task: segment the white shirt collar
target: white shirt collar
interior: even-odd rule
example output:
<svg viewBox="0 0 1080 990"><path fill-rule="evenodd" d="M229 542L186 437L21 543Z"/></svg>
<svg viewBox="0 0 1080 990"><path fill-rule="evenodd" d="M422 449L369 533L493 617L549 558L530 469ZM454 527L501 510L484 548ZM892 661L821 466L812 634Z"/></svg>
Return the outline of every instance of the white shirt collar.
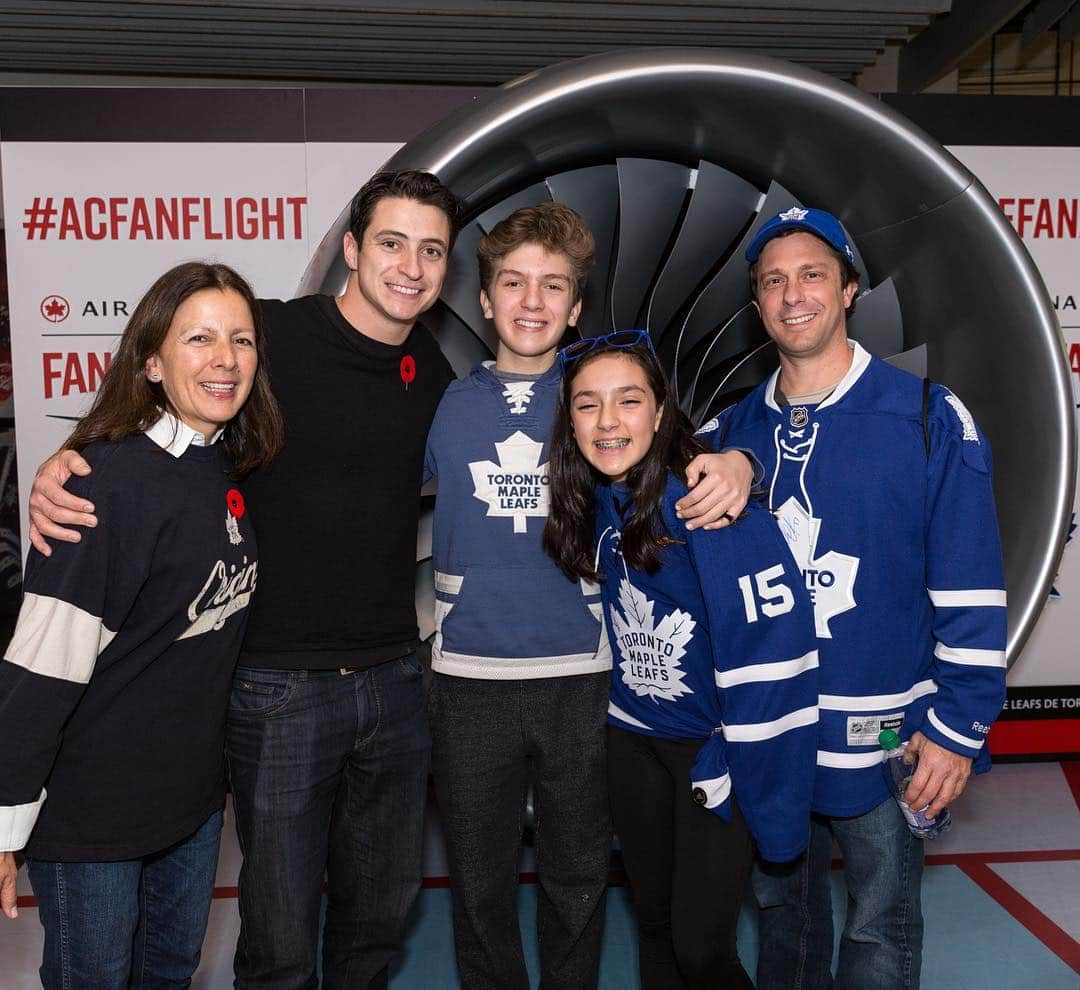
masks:
<svg viewBox="0 0 1080 990"><path fill-rule="evenodd" d="M187 425L167 411L163 411L156 423L145 432L148 437L160 447L176 458L181 457L190 445L201 446L207 445L204 435ZM210 438L210 444L217 442L225 431L222 426Z"/></svg>
<svg viewBox="0 0 1080 990"><path fill-rule="evenodd" d="M818 407L820 409L835 403L857 382L869 364L871 356L857 341L849 338L846 342L853 353L851 365L845 375L837 384L834 390ZM775 395L781 368L777 368L772 375L766 388L765 399L766 405L775 411L779 410Z"/></svg>

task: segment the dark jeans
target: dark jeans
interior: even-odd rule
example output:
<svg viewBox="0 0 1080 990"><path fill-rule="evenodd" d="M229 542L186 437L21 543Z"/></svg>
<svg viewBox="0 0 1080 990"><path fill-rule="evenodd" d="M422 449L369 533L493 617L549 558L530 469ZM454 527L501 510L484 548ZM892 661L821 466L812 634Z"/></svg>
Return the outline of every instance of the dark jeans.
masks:
<svg viewBox="0 0 1080 990"><path fill-rule="evenodd" d="M27 859L27 870L46 935L40 977L45 990L107 990L187 988L197 967L206 930L218 858L223 813L215 811L193 835L166 850L135 860L107 862L57 862Z"/></svg>
<svg viewBox="0 0 1080 990"><path fill-rule="evenodd" d="M606 892L612 842L604 773L604 733L610 674L605 672L556 678L504 681L459 678L435 673L430 696L434 776L447 847L453 905L455 948L461 985L466 990L529 990L516 908L523 819L527 788L532 784L536 819L534 846L538 876L538 939L543 990L586 990L597 985Z"/></svg>
<svg viewBox="0 0 1080 990"><path fill-rule="evenodd" d="M737 924L750 874L753 854L752 840L735 802L730 824L693 802L690 772L703 739L668 740L608 727L608 773L613 817L638 919L640 977L642 990L752 990L753 986L738 959Z"/></svg>
<svg viewBox="0 0 1080 990"><path fill-rule="evenodd" d="M324 876L328 887L322 966L324 990L365 990L387 986L387 970L403 939L406 919L421 883L423 821L430 754L430 738L425 715L421 664L413 655L354 672L238 669L234 681L227 728L227 756L243 862L238 883L241 926L235 961L236 987L293 990L316 987L320 908Z"/></svg>
<svg viewBox="0 0 1080 990"><path fill-rule="evenodd" d="M759 990L874 990L919 990L923 925L920 895L924 858L924 843L910 832L895 801L889 799L868 813L854 818L812 817L808 850L791 869L762 863L755 867L753 885L759 908L760 947L757 980ZM829 879L833 838L840 846L849 896L846 921L841 938L838 971L834 982L831 972L833 948L833 911Z"/></svg>

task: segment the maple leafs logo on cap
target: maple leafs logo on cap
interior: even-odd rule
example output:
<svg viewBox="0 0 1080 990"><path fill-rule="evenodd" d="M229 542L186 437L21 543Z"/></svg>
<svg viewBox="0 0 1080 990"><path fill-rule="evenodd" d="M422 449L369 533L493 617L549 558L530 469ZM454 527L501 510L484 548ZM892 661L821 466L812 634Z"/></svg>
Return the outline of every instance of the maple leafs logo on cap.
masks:
<svg viewBox="0 0 1080 990"><path fill-rule="evenodd" d="M807 209L802 209L797 206L790 207L790 209L779 214L779 219L783 221L800 221L806 218L808 211Z"/></svg>

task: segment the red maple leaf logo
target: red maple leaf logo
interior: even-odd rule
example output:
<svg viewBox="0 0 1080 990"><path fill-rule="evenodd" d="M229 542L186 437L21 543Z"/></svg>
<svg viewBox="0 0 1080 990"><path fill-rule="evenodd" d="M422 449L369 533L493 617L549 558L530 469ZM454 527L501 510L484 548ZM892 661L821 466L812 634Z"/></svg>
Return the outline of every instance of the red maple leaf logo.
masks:
<svg viewBox="0 0 1080 990"><path fill-rule="evenodd" d="M45 319L53 323L60 322L67 318L70 308L67 300L61 296L53 295L43 300L40 307L40 310Z"/></svg>

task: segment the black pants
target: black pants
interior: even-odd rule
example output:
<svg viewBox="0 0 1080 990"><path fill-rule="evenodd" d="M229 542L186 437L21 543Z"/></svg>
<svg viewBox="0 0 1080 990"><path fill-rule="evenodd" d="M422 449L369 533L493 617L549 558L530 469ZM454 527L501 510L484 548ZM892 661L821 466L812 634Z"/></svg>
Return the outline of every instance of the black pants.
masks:
<svg viewBox="0 0 1080 990"><path fill-rule="evenodd" d="M751 869L754 848L741 814L734 804L731 824L692 802L690 771L703 740L666 740L608 727L608 773L612 812L638 917L640 974L642 990L725 990L729 988L752 990L752 984L739 961L736 939L737 924Z"/></svg>
<svg viewBox="0 0 1080 990"><path fill-rule="evenodd" d="M538 876L538 938L543 990L586 990L597 985L612 838L608 809L604 759L605 723L610 674L605 672L556 678L496 682L434 674L429 705L433 744L433 771L449 861L456 959L463 990L528 990L529 984L521 942L516 905L524 807L528 785L533 787L536 820L534 844Z"/></svg>

